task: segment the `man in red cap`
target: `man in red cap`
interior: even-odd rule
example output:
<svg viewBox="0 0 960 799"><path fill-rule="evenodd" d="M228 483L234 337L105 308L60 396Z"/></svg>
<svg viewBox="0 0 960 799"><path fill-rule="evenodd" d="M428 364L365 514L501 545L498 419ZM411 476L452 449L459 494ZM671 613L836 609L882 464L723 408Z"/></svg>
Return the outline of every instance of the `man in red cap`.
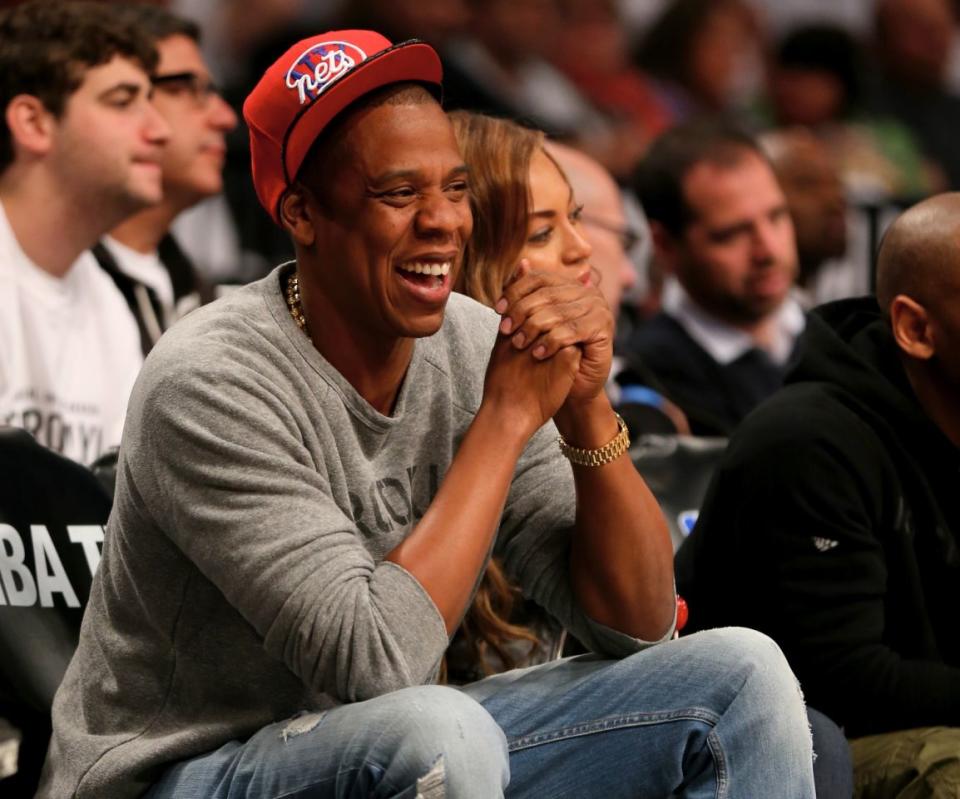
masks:
<svg viewBox="0 0 960 799"><path fill-rule="evenodd" d="M425 797L708 795L811 797L813 790L810 741L801 696L781 654L769 639L748 631L716 631L670 643L675 613L670 541L657 505L626 455L629 437L602 392L611 358L612 318L597 290L532 272L513 282L493 312L450 292L472 224L466 169L438 101L441 70L435 51L419 41L394 46L375 33L343 30L297 43L267 72L246 103L255 187L266 209L294 238L297 262L184 319L156 345L133 393L119 469L116 501L78 650L55 701L53 737L41 797ZM459 690L434 685L446 647L494 546L513 577L597 655L492 677Z"/></svg>

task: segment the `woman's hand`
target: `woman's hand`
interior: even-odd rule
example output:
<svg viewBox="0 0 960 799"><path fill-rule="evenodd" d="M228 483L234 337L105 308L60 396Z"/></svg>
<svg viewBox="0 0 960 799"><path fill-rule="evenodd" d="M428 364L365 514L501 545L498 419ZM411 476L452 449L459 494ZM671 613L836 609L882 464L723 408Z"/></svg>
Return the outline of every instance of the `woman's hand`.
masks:
<svg viewBox="0 0 960 799"><path fill-rule="evenodd" d="M576 401L590 401L602 393L609 374L613 353L614 319L607 304L597 289L557 274L530 271L522 262L515 279L504 289L504 295L495 307L502 316L500 333L509 337L511 344L518 352L528 352L534 361L548 361L568 347L576 347L582 354L576 376L570 390L569 399Z"/></svg>

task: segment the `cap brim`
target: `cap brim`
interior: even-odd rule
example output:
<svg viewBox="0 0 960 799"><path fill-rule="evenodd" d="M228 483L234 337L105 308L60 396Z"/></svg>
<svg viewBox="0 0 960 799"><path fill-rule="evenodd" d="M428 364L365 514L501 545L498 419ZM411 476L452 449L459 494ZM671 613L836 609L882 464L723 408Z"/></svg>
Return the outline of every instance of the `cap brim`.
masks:
<svg viewBox="0 0 960 799"><path fill-rule="evenodd" d="M281 154L286 182L288 186L295 177L315 140L330 122L353 102L367 94L385 86L402 82L421 82L432 88L439 101L441 93L442 64L435 50L424 42L412 41L398 44L372 56L332 83L302 111L289 127L283 145Z"/></svg>

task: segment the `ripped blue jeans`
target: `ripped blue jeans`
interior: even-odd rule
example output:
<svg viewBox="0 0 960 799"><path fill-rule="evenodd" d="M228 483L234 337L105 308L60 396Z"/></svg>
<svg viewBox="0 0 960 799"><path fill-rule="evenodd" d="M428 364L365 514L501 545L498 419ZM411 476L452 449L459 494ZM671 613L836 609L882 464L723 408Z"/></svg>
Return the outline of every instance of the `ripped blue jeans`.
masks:
<svg viewBox="0 0 960 799"><path fill-rule="evenodd" d="M803 701L789 667L775 644L757 632L731 628L704 632L652 647L615 662L584 655L495 676L459 689L436 686L415 687L320 713L308 713L264 728L246 741L232 741L213 752L172 766L145 797L152 799L285 799L364 797L403 799L491 799L498 797L631 797L744 798L811 799L814 795L811 742Z"/></svg>

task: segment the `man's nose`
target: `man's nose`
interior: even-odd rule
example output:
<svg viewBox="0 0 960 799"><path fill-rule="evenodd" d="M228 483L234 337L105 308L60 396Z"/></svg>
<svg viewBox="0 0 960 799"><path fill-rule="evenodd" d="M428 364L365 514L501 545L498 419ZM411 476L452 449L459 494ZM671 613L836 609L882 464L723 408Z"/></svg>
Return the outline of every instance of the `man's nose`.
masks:
<svg viewBox="0 0 960 799"><path fill-rule="evenodd" d="M210 99L210 104L208 113L211 126L220 131L225 133L234 129L237 125L238 120L236 112L233 109L219 94L214 94Z"/></svg>
<svg viewBox="0 0 960 799"><path fill-rule="evenodd" d="M172 132L170 125L155 107L152 102L147 102L143 120L143 134L146 139L152 143L159 145L164 145L169 139Z"/></svg>
<svg viewBox="0 0 960 799"><path fill-rule="evenodd" d="M422 234L439 233L452 233L464 225L469 214L469 206L466 201L455 203L441 192L428 192L421 202L423 202L416 216L416 228Z"/></svg>
<svg viewBox="0 0 960 799"><path fill-rule="evenodd" d="M624 292L629 291L636 283L638 279L636 268L630 258L624 256L621 261L619 276L621 285Z"/></svg>
<svg viewBox="0 0 960 799"><path fill-rule="evenodd" d="M777 240L779 235L778 225L791 224L789 220L777 221L765 220L758 225L754 232L752 239L751 257L754 262L764 264L772 262L775 258L778 248Z"/></svg>

